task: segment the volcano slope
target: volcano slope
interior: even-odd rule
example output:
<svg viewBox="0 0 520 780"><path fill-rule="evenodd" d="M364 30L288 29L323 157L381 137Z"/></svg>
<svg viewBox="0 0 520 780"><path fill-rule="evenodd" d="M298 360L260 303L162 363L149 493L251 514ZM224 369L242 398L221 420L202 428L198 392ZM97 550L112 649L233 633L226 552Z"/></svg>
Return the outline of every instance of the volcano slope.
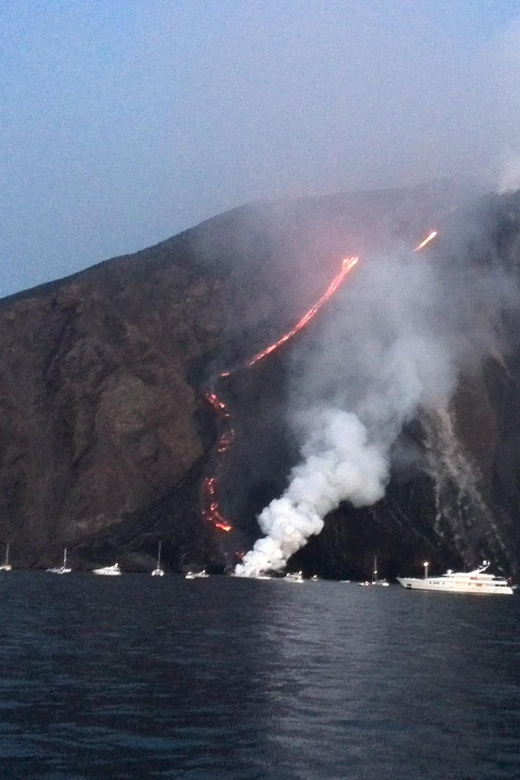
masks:
<svg viewBox="0 0 520 780"><path fill-rule="evenodd" d="M287 423L289 378L298 370L292 359L294 340L248 370L240 366L291 328L324 291L345 255L366 255L385 246L414 245L434 226L453 230L453 214L471 213L472 230L462 240L472 243L475 268L494 262L517 276L520 259L520 199L518 195L482 198L470 207L466 191L442 184L421 188L335 195L238 208L134 255L112 259L73 276L5 299L0 305L1 500L0 543L10 541L14 566L44 567L59 560L64 545L74 566L82 569L118 558L127 570L151 569L158 539L163 539L164 562L173 570L200 565L223 571L259 535L255 514L282 489L298 454ZM471 563L483 555L518 573L520 555L518 539L520 405L517 392L520 370L517 316L512 309L499 323L507 349L493 349L481 369L461 378L448 416L422 415L405 433L430 455L429 466L394 475L384 499L370 509L356 510L343 504L327 518L324 531L295 556L294 564L327 576L365 576L377 552L380 570L390 574L419 567L425 555L440 565ZM234 440L222 460L216 453L219 420L203 397L208 389L223 393L233 418ZM219 508L235 530L226 534L202 519L202 481L217 474ZM314 322L295 338L302 350ZM224 382L218 374L231 368L233 373Z"/></svg>

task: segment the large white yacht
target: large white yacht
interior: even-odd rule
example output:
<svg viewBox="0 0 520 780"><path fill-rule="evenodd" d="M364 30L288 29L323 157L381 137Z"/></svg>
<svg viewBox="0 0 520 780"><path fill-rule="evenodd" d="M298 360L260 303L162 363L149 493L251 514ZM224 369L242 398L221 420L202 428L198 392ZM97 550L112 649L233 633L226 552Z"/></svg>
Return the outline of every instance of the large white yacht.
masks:
<svg viewBox="0 0 520 780"><path fill-rule="evenodd" d="M397 577L397 581L405 588L410 589L428 590L450 592L484 594L513 595L519 586L511 584L512 580L486 573L490 565L490 561L484 561L481 565L471 572L455 572L449 569L444 575L433 577L428 577L428 562L424 563L425 571L425 578L409 578Z"/></svg>

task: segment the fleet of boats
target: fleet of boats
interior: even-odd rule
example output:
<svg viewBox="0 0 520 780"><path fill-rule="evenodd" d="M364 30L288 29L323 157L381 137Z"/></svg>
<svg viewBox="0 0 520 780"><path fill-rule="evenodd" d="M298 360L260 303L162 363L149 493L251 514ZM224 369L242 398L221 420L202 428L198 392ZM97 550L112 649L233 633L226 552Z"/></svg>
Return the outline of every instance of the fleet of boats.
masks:
<svg viewBox="0 0 520 780"><path fill-rule="evenodd" d="M482 594L511 595L518 592L518 585L513 583L511 579L489 573L490 562L486 560L474 570L467 572L457 572L450 569L444 574L437 576L428 576L429 562L424 562L424 578L407 577L397 577L397 582L406 589L413 590ZM374 557L372 579L357 584L363 587L376 586L389 587L387 579L378 579L377 557ZM123 572L117 562L112 565L93 569L92 574L104 576L121 576ZM62 566L46 569L47 572L61 575L71 573L72 569L67 563L67 548L64 548ZM163 577L165 572L161 565L162 542L159 541L155 568L151 571L151 576ZM280 578L291 583L305 583L302 571L287 573ZM13 569L9 558L10 546L6 543L4 563L0 564L0 571L8 572ZM210 577L206 570L196 571L185 572L184 578L188 580ZM253 578L261 580L280 579L267 573L262 573ZM315 574L308 580L314 582L319 580ZM348 583L350 580L340 580Z"/></svg>

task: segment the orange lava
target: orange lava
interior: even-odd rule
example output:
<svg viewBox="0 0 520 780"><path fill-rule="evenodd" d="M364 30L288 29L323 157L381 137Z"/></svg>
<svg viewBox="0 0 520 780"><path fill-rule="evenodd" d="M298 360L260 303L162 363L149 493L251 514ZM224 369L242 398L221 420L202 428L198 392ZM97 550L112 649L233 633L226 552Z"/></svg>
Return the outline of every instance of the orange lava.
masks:
<svg viewBox="0 0 520 780"><path fill-rule="evenodd" d="M414 250L414 252L420 251L423 248L428 244L438 235L438 231L432 230L428 235Z"/></svg>
<svg viewBox="0 0 520 780"><path fill-rule="evenodd" d="M217 495L218 481L216 477L212 477L204 480L203 487L203 497L207 506L203 511L204 519L216 528L226 532L231 532L233 528L222 515L219 510Z"/></svg>
<svg viewBox="0 0 520 780"><path fill-rule="evenodd" d="M252 366L273 352L293 337L297 333L304 328L336 291L342 283L349 272L357 263L359 259L357 256L343 259L341 271L338 274L332 281L325 292L315 304L309 309L292 329L275 342L257 354L246 363L247 368Z"/></svg>

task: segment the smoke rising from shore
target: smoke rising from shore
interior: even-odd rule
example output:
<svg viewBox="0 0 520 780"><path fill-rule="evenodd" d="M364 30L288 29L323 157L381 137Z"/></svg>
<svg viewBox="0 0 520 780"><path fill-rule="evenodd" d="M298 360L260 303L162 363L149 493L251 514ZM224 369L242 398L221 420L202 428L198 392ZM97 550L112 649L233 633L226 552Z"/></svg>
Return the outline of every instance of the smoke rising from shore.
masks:
<svg viewBox="0 0 520 780"><path fill-rule="evenodd" d="M266 537L259 539L235 571L238 576L254 576L263 571L283 569L289 557L322 530L325 516L344 500L356 507L371 505L383 497L390 473L392 448L405 423L417 415L420 408L445 409L454 390L460 366L473 364L492 347L491 310L476 322L472 313L479 310L479 300L493 301L499 298L499 284L486 272L473 289L463 266L439 266L440 258L430 254L416 255L405 249L391 255L363 259L335 300L314 349L297 356L299 378L294 382L293 397L295 410L293 421L300 443L301 462L292 470L286 491L262 511L257 520ZM473 303L470 312L464 300L469 294Z"/></svg>

